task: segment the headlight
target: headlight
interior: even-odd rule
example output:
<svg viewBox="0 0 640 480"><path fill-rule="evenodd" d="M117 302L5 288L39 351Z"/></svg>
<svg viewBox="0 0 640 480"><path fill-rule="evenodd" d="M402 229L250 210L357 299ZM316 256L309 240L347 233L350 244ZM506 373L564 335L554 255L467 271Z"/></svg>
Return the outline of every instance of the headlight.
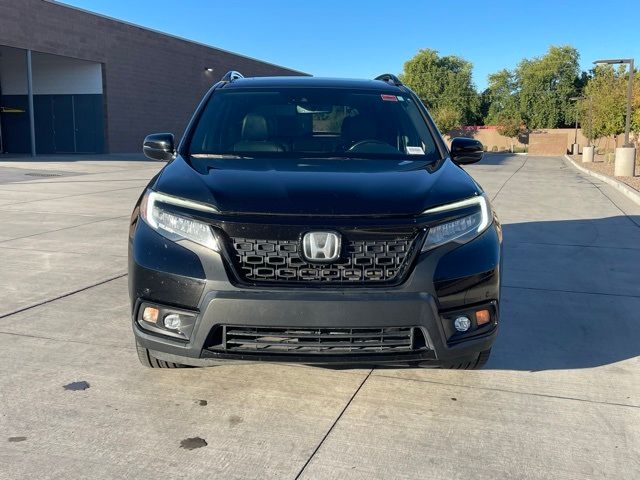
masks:
<svg viewBox="0 0 640 480"><path fill-rule="evenodd" d="M146 223L160 234L173 241L186 239L219 252L219 243L214 233L209 225L170 212L162 208L158 203L165 203L202 211L219 212L214 207L156 192L147 190L140 204L140 215Z"/></svg>
<svg viewBox="0 0 640 480"><path fill-rule="evenodd" d="M471 240L487 229L491 222L491 211L489 202L485 195L481 195L460 201L426 210L422 214L429 214L455 210L477 206L478 211L469 215L448 222L433 226L429 230L422 249L423 252L450 242L465 243Z"/></svg>

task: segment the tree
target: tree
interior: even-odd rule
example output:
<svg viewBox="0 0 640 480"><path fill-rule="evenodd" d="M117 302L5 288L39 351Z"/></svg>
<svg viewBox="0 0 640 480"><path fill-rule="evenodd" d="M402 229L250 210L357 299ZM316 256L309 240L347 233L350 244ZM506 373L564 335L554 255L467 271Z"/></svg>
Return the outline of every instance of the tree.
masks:
<svg viewBox="0 0 640 480"><path fill-rule="evenodd" d="M545 55L530 60L526 59L522 60L515 70L515 76L517 84L519 111L529 128L555 128L571 125L575 117L575 107L570 99L578 95L581 79L578 61L579 55L576 49L570 46L551 46Z"/></svg>
<svg viewBox="0 0 640 480"><path fill-rule="evenodd" d="M604 136L617 135L624 133L626 108L626 90L627 80L623 73L609 65L597 66L593 71L593 75L584 90L585 95L589 101L583 103L580 113L587 137L593 139Z"/></svg>
<svg viewBox="0 0 640 480"><path fill-rule="evenodd" d="M441 132L445 133L445 134L455 128L465 124L460 111L452 107L446 105L439 108L436 108L433 113L433 119Z"/></svg>
<svg viewBox="0 0 640 480"><path fill-rule="evenodd" d="M488 86L484 93L489 103L485 120L487 124L497 125L498 133L511 139L511 151L513 151L513 139L518 136L522 128L523 121L518 109L518 94L516 90L517 86L514 74L508 70L504 69L488 76Z"/></svg>
<svg viewBox="0 0 640 480"><path fill-rule="evenodd" d="M582 102L579 112L579 117L586 136L591 139L612 135L616 136L621 134L625 131L627 93L629 74L622 65L617 69L609 65L603 65L595 68L584 90L586 101ZM635 73L634 78L632 105L631 130L640 134L640 73Z"/></svg>
<svg viewBox="0 0 640 480"><path fill-rule="evenodd" d="M635 142L637 147L640 147L640 72L635 72L633 88L632 107L631 125L631 129L635 134Z"/></svg>
<svg viewBox="0 0 640 480"><path fill-rule="evenodd" d="M503 114L497 119L498 126L497 131L502 135L507 137L511 139L511 152L513 152L514 146L513 139L517 137L523 129L522 120L517 114L513 115Z"/></svg>
<svg viewBox="0 0 640 480"><path fill-rule="evenodd" d="M521 120L518 108L516 85L514 74L508 70L504 69L488 76L488 86L483 95L488 105L485 121L486 124L501 124L506 119L518 119L518 129Z"/></svg>
<svg viewBox="0 0 640 480"><path fill-rule="evenodd" d="M584 74L580 72L578 64L579 54L575 48L568 46L551 46L543 57L522 60L514 71L502 70L488 76L489 84L482 97L487 104L485 124L498 124L506 118L514 121L520 119L530 128L554 128L571 125L575 118L575 106L570 99L578 95L586 80Z"/></svg>
<svg viewBox="0 0 640 480"><path fill-rule="evenodd" d="M446 133L453 127L474 123L478 119L479 107L479 98L472 81L472 63L456 56L446 56L440 57L437 51L429 49L422 49L411 59L404 63L404 70L400 77L403 83L412 88L431 112L440 130Z"/></svg>

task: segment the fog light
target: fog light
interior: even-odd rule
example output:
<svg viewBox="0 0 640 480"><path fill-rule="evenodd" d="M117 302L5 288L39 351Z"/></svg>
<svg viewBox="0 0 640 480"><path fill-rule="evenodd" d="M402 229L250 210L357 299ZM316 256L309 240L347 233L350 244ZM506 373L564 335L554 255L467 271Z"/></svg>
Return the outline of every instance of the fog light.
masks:
<svg viewBox="0 0 640 480"><path fill-rule="evenodd" d="M172 330L179 330L181 325L180 315L176 314L170 314L166 316L165 317L163 323L166 328Z"/></svg>
<svg viewBox="0 0 640 480"><path fill-rule="evenodd" d="M455 319L454 324L455 327L457 331L461 332L465 332L470 329L471 323L471 322L469 318L465 316L460 316Z"/></svg>
<svg viewBox="0 0 640 480"><path fill-rule="evenodd" d="M143 312L142 318L145 322L152 323L157 323L159 312L160 311L156 308L150 307L146 307Z"/></svg>
<svg viewBox="0 0 640 480"><path fill-rule="evenodd" d="M476 321L478 326L484 325L490 322L490 315L489 310L484 309L486 310L481 310L476 312Z"/></svg>

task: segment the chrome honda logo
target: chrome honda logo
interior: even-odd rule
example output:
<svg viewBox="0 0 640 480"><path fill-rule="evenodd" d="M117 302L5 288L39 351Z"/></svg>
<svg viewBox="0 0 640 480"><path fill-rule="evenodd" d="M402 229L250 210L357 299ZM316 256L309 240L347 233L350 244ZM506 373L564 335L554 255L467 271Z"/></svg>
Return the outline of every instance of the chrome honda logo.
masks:
<svg viewBox="0 0 640 480"><path fill-rule="evenodd" d="M306 259L313 262L331 262L337 260L340 254L341 243L340 236L333 232L309 232L304 235L303 240L303 254Z"/></svg>

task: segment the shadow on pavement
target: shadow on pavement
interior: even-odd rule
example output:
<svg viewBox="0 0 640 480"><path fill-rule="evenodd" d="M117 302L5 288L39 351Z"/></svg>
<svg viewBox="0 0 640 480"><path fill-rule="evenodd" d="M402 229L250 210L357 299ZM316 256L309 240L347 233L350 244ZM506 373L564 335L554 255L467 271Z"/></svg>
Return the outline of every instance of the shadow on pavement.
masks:
<svg viewBox="0 0 640 480"><path fill-rule="evenodd" d="M620 216L600 219L504 224L504 261L500 332L490 361L485 368L529 371L590 368L630 359L640 355L640 233L640 216L631 217Z"/></svg>
<svg viewBox="0 0 640 480"><path fill-rule="evenodd" d="M500 330L490 359L484 369L530 371L584 369L611 364L640 356L640 216L619 216L611 218L503 224L504 240L504 256ZM403 366L363 365L359 368L396 369ZM319 367L336 370L350 370L357 367L336 365Z"/></svg>
<svg viewBox="0 0 640 480"><path fill-rule="evenodd" d="M473 165L493 165L495 166L504 164L510 160L512 161L520 157L524 160L528 157L525 156L519 156L509 153L498 153L486 152L480 162Z"/></svg>

